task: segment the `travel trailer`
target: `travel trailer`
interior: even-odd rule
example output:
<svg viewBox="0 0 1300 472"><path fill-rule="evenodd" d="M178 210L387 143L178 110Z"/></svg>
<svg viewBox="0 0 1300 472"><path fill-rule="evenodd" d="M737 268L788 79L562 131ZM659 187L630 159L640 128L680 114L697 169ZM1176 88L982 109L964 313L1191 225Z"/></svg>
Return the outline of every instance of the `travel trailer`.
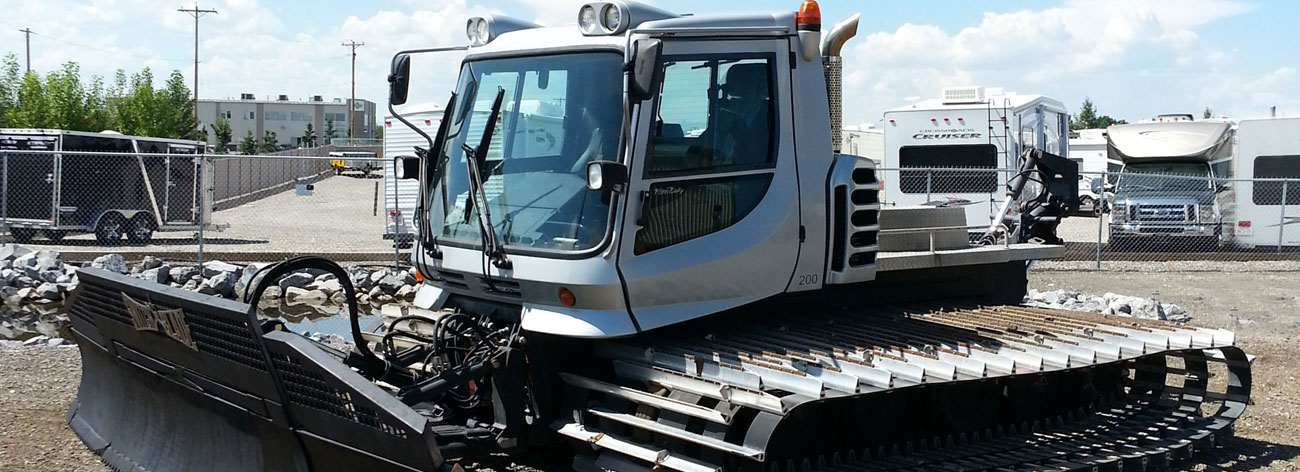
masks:
<svg viewBox="0 0 1300 472"><path fill-rule="evenodd" d="M383 202L386 218L386 228L383 238L404 247L410 244L414 239L414 228L412 218L415 214L419 196L419 182L411 180L397 179L394 173L393 165L394 159L400 156L415 156L415 146L427 146L425 139L411 126L431 135L436 134L444 112L440 105L426 104L404 106L402 116L412 125L407 126L391 115L384 119L383 147L384 159L382 163L384 180Z"/></svg>
<svg viewBox="0 0 1300 472"><path fill-rule="evenodd" d="M1016 158L1026 149L1037 148L1059 156L1068 156L1068 111L1060 101L1039 95L1020 95L999 89L970 86L944 89L941 98L920 101L912 105L887 111L884 115L885 158L882 173L886 204L895 206L934 205L965 207L968 227L987 227L994 219L1006 195L1006 184L1016 166Z"/></svg>
<svg viewBox="0 0 1300 472"><path fill-rule="evenodd" d="M1265 118L1240 121L1237 133L1237 153L1233 163L1236 178L1249 180L1236 181L1236 207L1235 242L1243 247L1282 246L1300 246L1300 118Z"/></svg>
<svg viewBox="0 0 1300 472"><path fill-rule="evenodd" d="M1106 129L1085 129L1070 132L1068 143L1068 158L1078 165L1080 182L1079 189L1080 201L1084 209L1092 209L1098 213L1108 211L1104 206L1098 204L1109 200L1110 194L1103 191L1104 195L1093 189L1091 185L1092 180L1106 174L1109 182L1113 184L1123 166L1122 162L1108 158L1106 134Z"/></svg>
<svg viewBox="0 0 1300 472"><path fill-rule="evenodd" d="M1220 168L1232 158L1233 127L1231 123L1216 121L1166 121L1115 126L1107 129L1108 157L1123 162L1124 166L1115 185L1109 241L1112 247L1124 248L1139 238L1194 243L1197 247L1211 248L1231 239L1232 231L1223 231L1233 220L1233 191L1222 180ZM1101 187L1100 182L1094 181L1094 189Z"/></svg>
<svg viewBox="0 0 1300 472"><path fill-rule="evenodd" d="M863 125L847 127L842 131L842 138L841 149L844 153L868 158L879 165L883 162L885 150L884 139L884 131L872 124L863 124Z"/></svg>

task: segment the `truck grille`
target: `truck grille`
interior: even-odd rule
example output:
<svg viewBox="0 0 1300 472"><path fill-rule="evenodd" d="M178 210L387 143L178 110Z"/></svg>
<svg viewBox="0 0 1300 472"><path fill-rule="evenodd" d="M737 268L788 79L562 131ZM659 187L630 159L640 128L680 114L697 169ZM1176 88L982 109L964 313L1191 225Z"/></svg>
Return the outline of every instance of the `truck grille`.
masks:
<svg viewBox="0 0 1300 472"><path fill-rule="evenodd" d="M1196 205L1169 204L1149 204L1135 206L1135 220L1143 222L1179 223L1194 222L1196 219Z"/></svg>

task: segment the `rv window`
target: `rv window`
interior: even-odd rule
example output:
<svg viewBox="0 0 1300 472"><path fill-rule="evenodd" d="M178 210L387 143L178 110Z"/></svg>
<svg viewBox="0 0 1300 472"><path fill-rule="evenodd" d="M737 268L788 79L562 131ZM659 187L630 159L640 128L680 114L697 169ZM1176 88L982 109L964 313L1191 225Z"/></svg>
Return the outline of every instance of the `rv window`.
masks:
<svg viewBox="0 0 1300 472"><path fill-rule="evenodd" d="M998 189L998 177L996 171L970 169L997 169L997 150L993 144L973 145L906 146L899 149L899 161L902 168L924 168L932 170L901 172L899 186L903 193L923 194L930 193L995 193Z"/></svg>
<svg viewBox="0 0 1300 472"><path fill-rule="evenodd" d="M714 172L770 166L774 160L772 154L773 114L769 59L722 59L674 60L670 58L664 62L664 72L653 138L654 150L646 165L649 174Z"/></svg>
<svg viewBox="0 0 1300 472"><path fill-rule="evenodd" d="M1300 205L1300 156L1292 155L1288 156L1261 156L1254 159L1253 178L1293 179L1286 184L1286 205ZM1253 184L1252 202L1257 205L1282 205L1283 182L1277 181L1262 182L1258 181Z"/></svg>

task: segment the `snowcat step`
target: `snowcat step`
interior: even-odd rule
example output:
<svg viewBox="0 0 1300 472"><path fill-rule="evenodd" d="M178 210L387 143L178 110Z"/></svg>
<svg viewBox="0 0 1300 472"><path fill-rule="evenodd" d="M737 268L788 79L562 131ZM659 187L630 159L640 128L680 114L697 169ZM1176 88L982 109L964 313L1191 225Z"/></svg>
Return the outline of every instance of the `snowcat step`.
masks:
<svg viewBox="0 0 1300 472"><path fill-rule="evenodd" d="M824 314L747 315L757 322L704 324L625 340L603 341L595 351L612 362L619 385L570 380L570 386L586 391L587 403L580 427L591 434L610 434L654 445L674 457L686 457L729 470L800 471L939 470L1158 470L1212 446L1217 434L1226 433L1249 401L1250 359L1235 345L1232 333L1155 321L1017 306L913 307L846 309ZM681 403L694 400L698 407L732 415L724 427L709 427L700 410L686 410ZM1209 362L1226 363L1226 391L1208 391ZM1206 417L1200 414L1203 402L1219 402L1218 411ZM654 396L670 407L656 409Z"/></svg>

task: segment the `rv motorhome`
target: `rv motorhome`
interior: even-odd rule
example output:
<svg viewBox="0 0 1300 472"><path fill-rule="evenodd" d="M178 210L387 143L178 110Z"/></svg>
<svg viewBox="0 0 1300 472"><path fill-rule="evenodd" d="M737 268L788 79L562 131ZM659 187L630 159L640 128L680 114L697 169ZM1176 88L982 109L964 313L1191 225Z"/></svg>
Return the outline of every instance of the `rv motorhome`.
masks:
<svg viewBox="0 0 1300 472"><path fill-rule="evenodd" d="M1234 165L1236 178L1247 179L1236 181L1236 209L1235 242L1244 247L1275 246L1300 246L1300 118L1265 118L1240 121L1237 132L1237 149Z"/></svg>
<svg viewBox="0 0 1300 472"><path fill-rule="evenodd" d="M1198 247L1210 248L1230 240L1233 232L1223 230L1234 221L1234 197L1230 187L1218 180L1225 177L1220 169L1232 159L1233 124L1220 121L1190 121L1182 120L1121 125L1108 128L1108 158L1122 161L1124 166L1115 185L1110 228L1110 246L1118 248L1129 246L1135 238L1159 238L1183 242L1193 241ZM1094 190L1101 186L1100 182L1093 182Z"/></svg>
<svg viewBox="0 0 1300 472"><path fill-rule="evenodd" d="M393 165L394 159L400 156L415 156L415 146L427 147L426 140L413 128L405 125L392 116L387 116L384 121L383 148L384 161L382 162L384 183L383 197L386 219L386 227L383 238L403 247L409 246L414 239L415 226L412 218L416 213L416 209L419 198L419 182L414 180L397 179L394 173ZM442 106L425 103L407 105L400 108L401 114L411 125L432 136L436 134L444 112Z"/></svg>
<svg viewBox="0 0 1300 472"><path fill-rule="evenodd" d="M943 98L919 101L913 105L886 111L884 115L885 154L882 175L886 204L895 206L936 205L964 207L971 232L988 226L994 219L1006 195L1006 185L1022 151L1035 148L1060 156L1067 156L1068 111L1060 101L1038 95L1022 95L974 86L943 89Z"/></svg>
<svg viewBox="0 0 1300 472"><path fill-rule="evenodd" d="M1102 195L1092 188L1091 181L1106 173L1110 184L1113 184L1123 166L1122 162L1108 158L1106 134L1106 129L1084 129L1070 132L1068 143L1068 158L1078 164L1080 181L1079 192L1081 203L1084 208L1091 208L1098 213L1108 211L1104 206L1105 202L1110 200L1110 195Z"/></svg>

